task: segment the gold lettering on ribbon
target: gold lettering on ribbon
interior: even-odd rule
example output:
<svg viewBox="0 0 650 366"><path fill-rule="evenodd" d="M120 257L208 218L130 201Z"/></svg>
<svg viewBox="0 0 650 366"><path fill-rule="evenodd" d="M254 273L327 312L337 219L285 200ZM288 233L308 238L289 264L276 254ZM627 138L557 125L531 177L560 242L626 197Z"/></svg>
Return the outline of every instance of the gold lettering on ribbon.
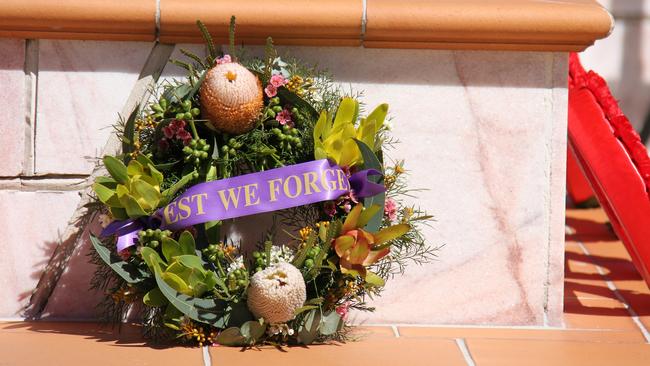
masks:
<svg viewBox="0 0 650 366"><path fill-rule="evenodd" d="M172 224L178 221L178 216L176 216L174 212L174 208L176 207L176 202L171 202L170 204L166 206L164 210L164 214L165 220L167 224Z"/></svg>
<svg viewBox="0 0 650 366"><path fill-rule="evenodd" d="M278 200L277 195L281 192L279 191L280 187L275 183L282 183L282 178L276 178L278 179L273 179L268 181L269 186L270 198L270 202L273 202Z"/></svg>
<svg viewBox="0 0 650 366"><path fill-rule="evenodd" d="M321 191L317 185L316 183L317 177L317 173L315 172L307 172L302 174L305 182L305 195L309 195L313 193L312 188L315 193L320 193Z"/></svg>
<svg viewBox="0 0 650 366"><path fill-rule="evenodd" d="M245 200L245 207L251 206L252 205L256 205L260 203L260 199L257 195L258 184L256 183L252 183L254 184L248 184L244 186ZM254 202L251 200L255 200Z"/></svg>
<svg viewBox="0 0 650 366"><path fill-rule="evenodd" d="M283 186L284 194L289 198L295 198L301 194L302 192L302 182L297 175L290 175L284 182ZM291 195L290 187L289 183L292 178L295 182L296 188L295 194Z"/></svg>
<svg viewBox="0 0 650 366"><path fill-rule="evenodd" d="M179 216L178 216L180 220L184 220L190 217L191 213L191 208L189 205L190 201L190 197L182 197L177 201L178 209L182 212L179 212ZM185 213L185 215L182 214Z"/></svg>
<svg viewBox="0 0 650 366"><path fill-rule="evenodd" d="M339 190L346 190L348 189L346 181L347 181L345 174L342 170L338 169L340 170L336 170L337 175L337 179L339 186Z"/></svg>
<svg viewBox="0 0 650 366"><path fill-rule="evenodd" d="M192 201L196 201L197 208L197 212L196 215L201 215L205 214L204 210L203 209L203 198L207 199L207 193L203 193L199 194L196 194L191 196L190 198Z"/></svg>
<svg viewBox="0 0 650 366"><path fill-rule="evenodd" d="M240 186L236 188L237 189L237 193L235 194L235 188L228 188L228 196L227 198L224 192L227 190L219 190L218 193L222 203L226 211L229 210L230 204L232 201L234 209L238 207L239 198L242 187L243 186Z"/></svg>
<svg viewBox="0 0 650 366"><path fill-rule="evenodd" d="M332 176L336 177L336 172L332 169L326 169L322 171L321 180L321 184L326 191L331 191L336 189L336 181L334 180L327 180L327 176L330 172Z"/></svg>

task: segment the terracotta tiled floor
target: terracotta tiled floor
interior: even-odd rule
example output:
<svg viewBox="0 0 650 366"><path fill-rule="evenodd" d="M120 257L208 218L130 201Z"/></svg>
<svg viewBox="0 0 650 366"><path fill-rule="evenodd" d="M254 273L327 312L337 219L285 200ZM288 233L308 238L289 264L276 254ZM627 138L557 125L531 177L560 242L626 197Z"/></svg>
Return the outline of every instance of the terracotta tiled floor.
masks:
<svg viewBox="0 0 650 366"><path fill-rule="evenodd" d="M650 329L650 291L635 270L624 248L607 227L606 218L601 210L568 210L567 215L567 236L565 270L565 329L412 327L363 327L356 330L357 341L346 344L288 348L280 350L269 347L244 351L225 347L156 349L143 345L136 327L126 327L120 334L90 323L0 323L0 365L244 365L488 365L650 365L650 336L645 329Z"/></svg>

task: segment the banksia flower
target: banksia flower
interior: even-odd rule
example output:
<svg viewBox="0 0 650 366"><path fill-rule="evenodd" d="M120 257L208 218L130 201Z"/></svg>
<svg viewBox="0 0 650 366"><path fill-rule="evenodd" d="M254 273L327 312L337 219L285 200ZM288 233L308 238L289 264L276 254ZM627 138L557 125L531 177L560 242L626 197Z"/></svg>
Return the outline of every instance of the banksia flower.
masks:
<svg viewBox="0 0 650 366"><path fill-rule="evenodd" d="M304 280L300 271L290 263L284 262L280 262L276 264L256 273L251 278L250 284L248 288L248 307L257 318L261 318L270 323L283 323L293 319L295 316L295 310L303 306L306 299L306 289Z"/></svg>
<svg viewBox="0 0 650 366"><path fill-rule="evenodd" d="M203 117L211 121L206 126L219 131L234 134L240 134L250 131L255 125L259 114L263 106L263 99L261 83L255 75L243 66L237 63L232 62L219 64L208 71L200 91L200 98Z"/></svg>

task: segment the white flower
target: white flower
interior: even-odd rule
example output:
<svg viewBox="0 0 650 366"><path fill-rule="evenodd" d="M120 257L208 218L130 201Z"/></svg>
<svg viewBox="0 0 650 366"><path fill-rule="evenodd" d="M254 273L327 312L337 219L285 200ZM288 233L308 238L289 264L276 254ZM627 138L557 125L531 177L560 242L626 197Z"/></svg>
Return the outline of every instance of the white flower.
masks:
<svg viewBox="0 0 650 366"><path fill-rule="evenodd" d="M248 307L257 318L261 318L270 323L282 323L293 319L295 310L302 306L306 299L306 292L305 283L301 273L298 269L289 263L285 262L280 262L252 275L248 290Z"/></svg>
<svg viewBox="0 0 650 366"><path fill-rule="evenodd" d="M273 246L270 251L271 261L270 259L271 264L276 264L282 262L292 262L294 258L294 253L292 249L286 246L282 245L283 246Z"/></svg>
<svg viewBox="0 0 650 366"><path fill-rule="evenodd" d="M229 264L227 270L227 274L229 274L234 271L238 269L245 268L244 264L244 260L243 256L240 255L235 258L233 262Z"/></svg>

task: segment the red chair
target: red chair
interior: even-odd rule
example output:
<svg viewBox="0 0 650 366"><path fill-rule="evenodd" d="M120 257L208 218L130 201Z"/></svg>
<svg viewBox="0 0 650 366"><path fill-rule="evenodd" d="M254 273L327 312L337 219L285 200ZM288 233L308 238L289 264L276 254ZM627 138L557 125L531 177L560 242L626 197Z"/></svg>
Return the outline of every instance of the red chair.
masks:
<svg viewBox="0 0 650 366"><path fill-rule="evenodd" d="M569 136L569 145L601 205L607 214L617 236L621 239L633 260L635 266L646 282L650 285L650 198L648 194L650 185L650 158L645 147L627 119L612 96L606 83L600 76L591 71L585 72L576 54L572 54L570 59L568 132Z"/></svg>
<svg viewBox="0 0 650 366"><path fill-rule="evenodd" d="M594 194L588 181L579 165L574 153L568 148L567 155L567 170L566 175L567 193L573 203L578 207L587 207L598 206L594 201Z"/></svg>

